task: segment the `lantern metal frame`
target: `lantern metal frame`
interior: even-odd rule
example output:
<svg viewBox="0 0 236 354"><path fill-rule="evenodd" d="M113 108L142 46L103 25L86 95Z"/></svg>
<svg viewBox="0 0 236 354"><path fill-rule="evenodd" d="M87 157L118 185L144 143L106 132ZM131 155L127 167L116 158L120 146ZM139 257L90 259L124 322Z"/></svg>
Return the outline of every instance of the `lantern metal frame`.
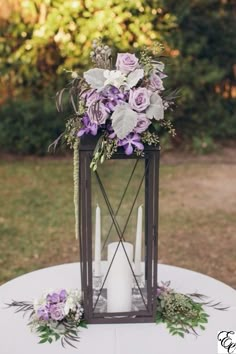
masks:
<svg viewBox="0 0 236 354"><path fill-rule="evenodd" d="M86 136L81 138L79 150L79 162L80 166L79 173L79 223L78 228L80 248L81 284L81 288L83 296L83 303L85 315L85 320L89 323L127 323L150 322L155 322L156 314L157 265L158 243L158 212L159 170L160 146L145 146L142 157L138 157L134 154L128 156L119 148L117 152L112 156L112 159L144 159L145 163L143 179L145 188L145 226L144 230L145 238L145 277L147 288L147 301L146 310L114 313L106 312L99 313L94 311L93 296L93 270L92 247L92 197L91 174L95 173L98 182L105 198L110 214L118 235L122 247L124 248L122 239L124 230L121 231L116 219L116 212L114 212L108 200L101 180L97 171L93 172L90 167L94 149L98 140L98 137ZM132 270L136 283L137 280Z"/></svg>

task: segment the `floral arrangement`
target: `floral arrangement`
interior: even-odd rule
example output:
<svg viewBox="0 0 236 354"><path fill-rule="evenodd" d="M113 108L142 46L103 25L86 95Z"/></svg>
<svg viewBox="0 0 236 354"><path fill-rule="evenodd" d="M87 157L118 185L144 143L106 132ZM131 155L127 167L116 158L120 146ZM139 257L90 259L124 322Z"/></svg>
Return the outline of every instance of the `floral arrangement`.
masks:
<svg viewBox="0 0 236 354"><path fill-rule="evenodd" d="M51 343L60 339L63 347L67 344L75 348L74 342L79 342L79 327L88 328L84 319L84 311L80 293L77 289L68 290L62 289L63 290L47 292L33 302L19 301L13 301L7 305L11 308L16 308L16 313L20 312L29 313L29 324L33 332L37 333L40 339L39 343ZM227 307L222 307L220 303L213 303L204 301L205 296L197 293L187 295L175 292L170 286L170 281L157 286L157 300L156 323L165 323L170 334L179 336L183 338L185 334L193 333L197 335L196 328L204 330L207 323L209 315L205 311L203 306L210 306L218 310L227 310Z"/></svg>
<svg viewBox="0 0 236 354"><path fill-rule="evenodd" d="M164 95L164 86L163 81L167 76L164 72L165 65L160 60L162 49L162 45L157 45L156 50L157 60L150 55L147 50L142 51L139 59L135 54L127 53L118 53L113 67L111 47L103 44L101 40L94 40L91 55L92 61L95 67L83 73L82 77L75 71L71 72L72 80L67 87L58 92L56 101L58 110L62 110L63 95L68 92L70 101L73 108L74 114L67 122L65 132L62 134L71 146L77 149L79 138L85 135L100 136L92 158L91 169L96 170L98 163L108 159L121 147L128 156L134 153L141 156L144 149L144 144L153 145L159 145L159 130L165 127L171 135L176 135L170 120L164 118L164 112L173 105L174 94Z"/></svg>
<svg viewBox="0 0 236 354"><path fill-rule="evenodd" d="M153 56L147 49L142 51L139 59L135 54L127 53L118 53L113 66L112 50L100 40L94 40L92 46L91 59L95 67L85 72L81 76L75 71L70 71L72 79L67 86L56 93L56 104L58 111L62 111L65 93L74 111L67 121L65 130L48 148L55 147L62 137L74 151L74 200L75 222L75 235L78 240L78 214L79 192L78 187L79 165L79 148L80 138L84 136L97 136L97 143L93 155L90 166L93 171L97 170L98 163L103 163L106 159L110 159L118 149L123 149L126 155L130 155L134 153L138 156L143 156L144 145L159 145L159 131L165 129L174 137L175 131L170 120L164 117L165 110L172 109L176 97L176 92L165 94L163 81L167 76L164 72L165 64L161 61L163 48L160 44L156 45Z"/></svg>
<svg viewBox="0 0 236 354"><path fill-rule="evenodd" d="M204 305L212 307L218 310L227 310L229 307L224 307L219 303L214 303L211 301L205 301L206 296L201 294L196 293L190 294L184 294L175 292L170 286L170 282L167 282L157 287L157 302L156 323L165 323L171 335L177 335L183 338L185 334L191 333L197 336L197 329L205 330L205 326L208 322L208 315L203 307Z"/></svg>
<svg viewBox="0 0 236 354"><path fill-rule="evenodd" d="M73 343L79 340L78 334L79 330L79 327L86 327L86 323L84 320L84 310L82 304L80 293L77 289L66 291L68 290L62 289L63 290L48 292L42 295L39 299L35 299L33 303L22 301L14 301L7 306L11 307L15 307L17 312L27 312L30 314L29 319L30 319L29 324L32 330L37 333L40 339L39 343L51 343L60 339L63 347L67 344L74 347Z"/></svg>

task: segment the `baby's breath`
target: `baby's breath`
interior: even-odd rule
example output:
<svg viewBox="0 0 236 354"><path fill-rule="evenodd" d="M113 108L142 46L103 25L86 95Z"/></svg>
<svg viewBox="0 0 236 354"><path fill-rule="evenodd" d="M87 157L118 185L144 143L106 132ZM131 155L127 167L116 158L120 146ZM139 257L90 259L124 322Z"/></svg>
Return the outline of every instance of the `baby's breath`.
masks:
<svg viewBox="0 0 236 354"><path fill-rule="evenodd" d="M156 132L144 131L146 132L142 133L141 138L142 142L148 145L152 145L156 146L158 145L160 140L159 141L159 137Z"/></svg>

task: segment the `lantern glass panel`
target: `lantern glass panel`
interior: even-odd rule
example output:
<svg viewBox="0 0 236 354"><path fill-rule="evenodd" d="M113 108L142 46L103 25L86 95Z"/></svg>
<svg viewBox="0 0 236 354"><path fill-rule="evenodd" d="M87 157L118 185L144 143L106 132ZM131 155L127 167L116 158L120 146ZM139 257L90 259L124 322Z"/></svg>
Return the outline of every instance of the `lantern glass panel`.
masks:
<svg viewBox="0 0 236 354"><path fill-rule="evenodd" d="M93 314L106 313L120 313L142 311L147 311L148 302L147 299L147 272L145 259L147 254L147 240L145 240L145 217L146 213L145 208L145 159L112 159L99 166L97 172L91 174L92 243L93 275Z"/></svg>

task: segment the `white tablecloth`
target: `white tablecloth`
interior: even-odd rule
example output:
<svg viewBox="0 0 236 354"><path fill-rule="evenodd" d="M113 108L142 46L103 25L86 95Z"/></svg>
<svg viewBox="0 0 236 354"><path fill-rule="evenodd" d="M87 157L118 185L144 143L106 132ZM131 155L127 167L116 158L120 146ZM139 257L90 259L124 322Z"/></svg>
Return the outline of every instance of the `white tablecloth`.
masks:
<svg viewBox="0 0 236 354"><path fill-rule="evenodd" d="M27 318L23 318L22 314L14 314L14 309L5 309L5 303L9 303L12 299L17 300L30 300L41 295L44 290L51 289L80 287L80 263L72 263L51 267L26 274L4 284L0 288L0 354L71 354L77 352L83 354L180 354L217 354L217 332L223 330L236 330L236 291L223 283L207 276L188 270L166 265L158 265L158 281L164 281L171 280L171 286L177 290L185 293L196 292L202 293L217 301L221 301L225 305L231 308L227 311L218 311L210 308L206 309L210 315L209 322L205 331L198 330L200 336L188 335L183 339L169 334L164 325L148 324L125 324L103 325L89 325L88 329L81 329L81 339L77 350L70 347L63 349L59 342L48 344L37 344L39 338L31 333L27 324Z"/></svg>

